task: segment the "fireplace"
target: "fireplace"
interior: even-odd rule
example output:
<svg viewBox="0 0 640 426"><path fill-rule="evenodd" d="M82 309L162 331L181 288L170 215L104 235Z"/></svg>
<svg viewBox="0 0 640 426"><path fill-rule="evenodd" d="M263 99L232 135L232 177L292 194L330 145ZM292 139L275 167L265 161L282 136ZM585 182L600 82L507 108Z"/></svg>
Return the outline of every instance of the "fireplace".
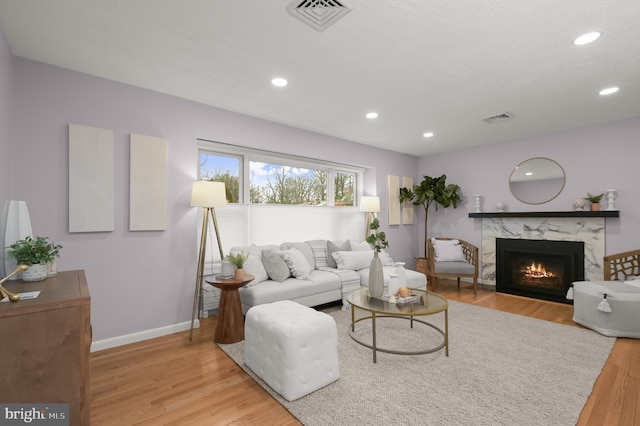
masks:
<svg viewBox="0 0 640 426"><path fill-rule="evenodd" d="M584 241L563 241L496 238L496 291L506 293L565 303L572 303L566 299L566 294L572 282L584 280Z"/></svg>

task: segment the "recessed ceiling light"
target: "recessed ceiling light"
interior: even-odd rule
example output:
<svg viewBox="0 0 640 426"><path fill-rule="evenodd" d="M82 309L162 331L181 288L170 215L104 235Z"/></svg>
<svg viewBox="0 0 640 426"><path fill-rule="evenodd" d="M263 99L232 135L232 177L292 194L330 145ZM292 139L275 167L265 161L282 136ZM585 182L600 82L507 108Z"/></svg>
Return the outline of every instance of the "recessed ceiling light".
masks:
<svg viewBox="0 0 640 426"><path fill-rule="evenodd" d="M611 87L602 90L598 93L601 95L607 95L615 93L620 89L617 87Z"/></svg>
<svg viewBox="0 0 640 426"><path fill-rule="evenodd" d="M424 138L429 138L434 136L434 133L432 132L426 132L422 134Z"/></svg>
<svg viewBox="0 0 640 426"><path fill-rule="evenodd" d="M378 113L376 112L370 112L366 114L366 118L370 119L374 119L378 117Z"/></svg>
<svg viewBox="0 0 640 426"><path fill-rule="evenodd" d="M278 77L271 79L271 82L274 86L279 87L283 87L287 85L288 83L288 81L284 78Z"/></svg>
<svg viewBox="0 0 640 426"><path fill-rule="evenodd" d="M600 37L601 33L599 32L590 32L580 36L574 40L574 44L577 45L584 45L592 42L596 40Z"/></svg>

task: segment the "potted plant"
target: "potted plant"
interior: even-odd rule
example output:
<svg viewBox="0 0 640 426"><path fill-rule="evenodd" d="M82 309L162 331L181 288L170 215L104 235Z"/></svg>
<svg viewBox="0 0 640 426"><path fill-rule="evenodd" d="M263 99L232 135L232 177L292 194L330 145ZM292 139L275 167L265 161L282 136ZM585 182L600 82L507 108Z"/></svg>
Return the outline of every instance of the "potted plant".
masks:
<svg viewBox="0 0 640 426"><path fill-rule="evenodd" d="M244 277L244 272L243 268L244 264L248 258L249 254L247 254L242 251L235 254L229 254L226 259L236 267L234 274L234 278L237 280L242 280Z"/></svg>
<svg viewBox="0 0 640 426"><path fill-rule="evenodd" d="M52 263L59 254L59 250L63 247L52 242L48 242L46 237L36 237L36 240L29 236L22 240L19 240L10 245L7 252L8 256L15 258L18 264L22 264L28 267L25 271L21 273L21 279L28 282L39 281L46 278L48 264Z"/></svg>
<svg viewBox="0 0 640 426"><path fill-rule="evenodd" d="M435 203L435 210L439 205L445 208L451 206L457 209L457 203L461 199L459 191L460 187L454 184L446 184L446 174L438 177L423 176L424 180L412 188L400 188L400 203L408 201L417 206L423 206L425 212L424 229L424 258L417 258L416 270L426 273L427 242L428 240L428 214L430 206Z"/></svg>
<svg viewBox="0 0 640 426"><path fill-rule="evenodd" d="M374 232L367 236L366 241L373 246L374 252L374 256L370 265L369 272L369 294L375 298L381 298L384 292L384 279L382 263L379 257L379 252L388 246L385 233L381 231L377 232L380 226L378 218L374 218L368 228Z"/></svg>
<svg viewBox="0 0 640 426"><path fill-rule="evenodd" d="M600 209L600 202L602 198L605 194L603 193L597 195L593 195L589 193L588 193L587 197L583 198L591 203L591 211L599 211Z"/></svg>

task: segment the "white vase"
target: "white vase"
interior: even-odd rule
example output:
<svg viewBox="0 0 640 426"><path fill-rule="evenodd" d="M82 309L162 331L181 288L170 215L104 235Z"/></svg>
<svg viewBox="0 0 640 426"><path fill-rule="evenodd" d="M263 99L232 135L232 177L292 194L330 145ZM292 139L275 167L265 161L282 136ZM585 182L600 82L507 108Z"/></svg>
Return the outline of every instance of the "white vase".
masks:
<svg viewBox="0 0 640 426"><path fill-rule="evenodd" d="M369 270L369 283L368 281L369 295L372 297L377 298L381 298L384 292L384 277L382 263L378 255L378 251L374 251L374 257L371 262Z"/></svg>
<svg viewBox="0 0 640 426"><path fill-rule="evenodd" d="M396 262L396 273L398 277L398 286L401 287L405 287L406 285L406 269L404 268L405 262Z"/></svg>
<svg viewBox="0 0 640 426"><path fill-rule="evenodd" d="M29 266L28 266L27 270L21 273L21 277L22 281L28 282L32 282L44 280L48 274L48 264L34 264Z"/></svg>
<svg viewBox="0 0 640 426"><path fill-rule="evenodd" d="M398 291L399 287L400 288L397 274L390 274L390 276L388 284L388 295L391 296L395 295Z"/></svg>

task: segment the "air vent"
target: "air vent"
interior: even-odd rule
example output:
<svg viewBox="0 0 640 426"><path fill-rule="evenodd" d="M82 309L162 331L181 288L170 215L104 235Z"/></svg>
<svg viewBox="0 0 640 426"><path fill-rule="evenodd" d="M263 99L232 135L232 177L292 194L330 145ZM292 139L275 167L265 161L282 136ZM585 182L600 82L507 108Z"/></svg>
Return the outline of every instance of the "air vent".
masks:
<svg viewBox="0 0 640 426"><path fill-rule="evenodd" d="M482 118L481 120L488 124L493 124L506 121L511 119L513 118L513 114L506 112L500 114L488 117Z"/></svg>
<svg viewBox="0 0 640 426"><path fill-rule="evenodd" d="M290 14L319 32L323 31L351 11L352 7L343 0L295 0L286 8Z"/></svg>

